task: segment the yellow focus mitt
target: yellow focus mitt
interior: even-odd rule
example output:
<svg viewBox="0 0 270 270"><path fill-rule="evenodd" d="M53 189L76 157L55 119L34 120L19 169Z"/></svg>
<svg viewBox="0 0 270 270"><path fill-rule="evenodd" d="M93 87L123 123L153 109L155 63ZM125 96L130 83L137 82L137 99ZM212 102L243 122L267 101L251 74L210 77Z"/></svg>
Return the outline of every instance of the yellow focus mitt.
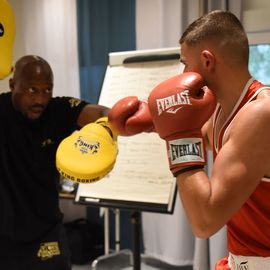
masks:
<svg viewBox="0 0 270 270"><path fill-rule="evenodd" d="M58 170L63 177L79 183L90 183L98 181L109 173L113 169L118 151L116 137L112 134L109 126L107 117L99 118L95 123L91 123L85 126L79 131L75 132L71 135L63 140L59 145L56 154L56 166Z"/></svg>
<svg viewBox="0 0 270 270"><path fill-rule="evenodd" d="M8 4L7 0L0 0L0 79L4 79L7 76L12 72L13 46L14 41L15 37L15 24L14 19L13 12L10 5Z"/></svg>

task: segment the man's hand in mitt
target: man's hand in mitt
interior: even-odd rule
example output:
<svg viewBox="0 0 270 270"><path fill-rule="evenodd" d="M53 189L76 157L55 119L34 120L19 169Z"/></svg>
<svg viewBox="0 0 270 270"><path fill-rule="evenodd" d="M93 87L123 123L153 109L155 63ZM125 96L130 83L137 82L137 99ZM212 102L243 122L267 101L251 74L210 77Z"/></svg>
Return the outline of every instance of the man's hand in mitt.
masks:
<svg viewBox="0 0 270 270"><path fill-rule="evenodd" d="M75 132L71 135L63 140L59 145L56 154L56 166L58 170L63 177L79 183L90 183L98 181L109 173L113 169L118 151L116 138L111 131L108 122L107 117L99 118L95 123L91 123L85 126L79 131Z"/></svg>

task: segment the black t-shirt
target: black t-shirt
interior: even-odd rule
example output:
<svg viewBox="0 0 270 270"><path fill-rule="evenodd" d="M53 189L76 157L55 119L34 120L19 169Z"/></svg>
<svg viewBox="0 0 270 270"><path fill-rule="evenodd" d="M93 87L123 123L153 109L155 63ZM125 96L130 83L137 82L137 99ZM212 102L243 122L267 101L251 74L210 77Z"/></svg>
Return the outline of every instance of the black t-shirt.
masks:
<svg viewBox="0 0 270 270"><path fill-rule="evenodd" d="M78 128L76 123L80 112L87 103L71 97L58 97L52 98L46 109L38 121L30 121L13 108L11 100L11 92L0 94L0 201L0 235L9 237L14 240L23 241L30 241L40 237L58 222L62 217L58 204L59 175L55 166L55 156L57 148L60 142Z"/></svg>

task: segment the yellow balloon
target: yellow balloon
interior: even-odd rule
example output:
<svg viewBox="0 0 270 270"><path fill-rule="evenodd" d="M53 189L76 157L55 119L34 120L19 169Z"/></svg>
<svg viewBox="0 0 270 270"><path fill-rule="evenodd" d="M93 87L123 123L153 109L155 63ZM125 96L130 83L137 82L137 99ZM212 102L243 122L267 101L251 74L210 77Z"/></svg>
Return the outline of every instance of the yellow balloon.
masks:
<svg viewBox="0 0 270 270"><path fill-rule="evenodd" d="M12 71L13 52L13 48L15 36L15 24L13 12L11 7L7 0L0 0L0 79L2 79L9 75Z"/></svg>

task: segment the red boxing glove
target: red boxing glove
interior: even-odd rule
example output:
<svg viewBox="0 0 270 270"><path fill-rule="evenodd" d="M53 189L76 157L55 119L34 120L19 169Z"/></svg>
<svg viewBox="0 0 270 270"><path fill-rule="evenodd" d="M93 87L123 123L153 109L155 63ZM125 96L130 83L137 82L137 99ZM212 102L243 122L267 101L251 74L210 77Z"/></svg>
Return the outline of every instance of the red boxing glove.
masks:
<svg viewBox="0 0 270 270"><path fill-rule="evenodd" d="M140 100L135 96L129 96L120 100L113 106L109 112L108 117L109 124L115 134L125 136L130 136L144 132L150 132L154 131L154 128L149 109L147 101Z"/></svg>
<svg viewBox="0 0 270 270"><path fill-rule="evenodd" d="M163 82L154 88L150 94L149 99L149 107L156 132L166 141L170 169L175 176L187 170L202 167L206 164L206 152L203 143L203 139L201 129L204 124L211 116L215 109L216 103L215 98L211 91L206 87L203 78L199 74L192 72L187 72L173 77Z"/></svg>

